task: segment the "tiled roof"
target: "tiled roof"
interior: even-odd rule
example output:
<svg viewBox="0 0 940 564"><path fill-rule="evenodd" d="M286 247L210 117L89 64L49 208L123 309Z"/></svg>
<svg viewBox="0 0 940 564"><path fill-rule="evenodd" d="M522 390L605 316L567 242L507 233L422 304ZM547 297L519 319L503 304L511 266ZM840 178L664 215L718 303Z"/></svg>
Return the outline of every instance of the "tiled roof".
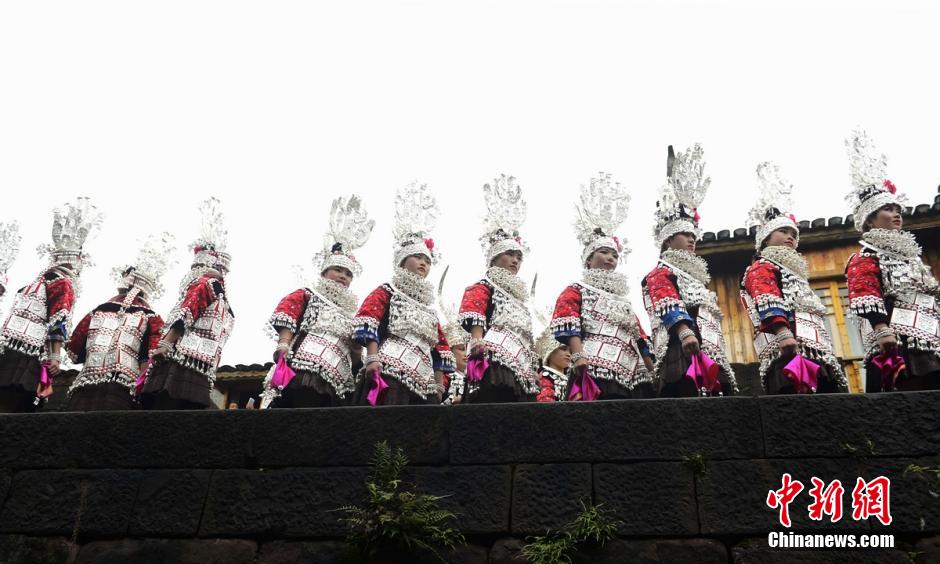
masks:
<svg viewBox="0 0 940 564"><path fill-rule="evenodd" d="M812 241L816 236L841 231L853 237L858 237L854 232L854 219L852 215L846 217L836 216L828 218L817 218L810 221L798 221L802 241ZM741 227L733 230L727 229L716 232L704 232L697 246L697 250L703 254L709 254L709 250L721 248L746 242L752 246L756 227L747 228ZM932 204L922 204L904 209L904 214L912 219L912 228L925 227L933 224L935 220L940 219L940 186Z"/></svg>

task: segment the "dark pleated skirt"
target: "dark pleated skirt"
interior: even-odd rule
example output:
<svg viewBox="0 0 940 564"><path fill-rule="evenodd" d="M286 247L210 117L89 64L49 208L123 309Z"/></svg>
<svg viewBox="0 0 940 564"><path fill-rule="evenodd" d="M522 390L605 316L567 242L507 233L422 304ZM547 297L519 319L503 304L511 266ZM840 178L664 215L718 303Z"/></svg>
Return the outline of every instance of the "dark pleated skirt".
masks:
<svg viewBox="0 0 940 564"><path fill-rule="evenodd" d="M302 408L329 407L345 405L345 400L337 397L334 388L318 374L308 371L302 371L298 370L288 386L281 392L281 396L272 401L271 408Z"/></svg>
<svg viewBox="0 0 940 564"><path fill-rule="evenodd" d="M683 353L680 341L673 337L666 350L663 361L660 366L656 388L658 397L699 397L699 392L694 382L686 375L692 360ZM734 391L727 372L721 367L718 376L723 395L728 396L733 395Z"/></svg>
<svg viewBox="0 0 940 564"><path fill-rule="evenodd" d="M151 367L145 384L141 392L141 402L146 409L204 409L210 405L210 390L208 377L194 370L183 366L173 361L161 360Z"/></svg>
<svg viewBox="0 0 940 564"><path fill-rule="evenodd" d="M767 375L765 379L765 390L768 395L783 395L796 393L793 385L789 378L785 375L783 369L796 355L783 355L772 362L768 368ZM839 389L837 376L828 365L815 359L810 359L821 366L817 375L817 393L837 393L846 391Z"/></svg>
<svg viewBox="0 0 940 564"><path fill-rule="evenodd" d="M0 357L0 413L33 412L36 408L36 389L39 383L41 367L38 359L14 350L6 350Z"/></svg>
<svg viewBox="0 0 940 564"><path fill-rule="evenodd" d="M435 397L431 396L427 399L422 398L404 385L396 378L389 374L382 374L383 378L388 386L381 394L376 405L426 405L439 403ZM365 377L361 377L353 396L351 405L372 406L368 401L368 393L374 386L374 380L370 374Z"/></svg>
<svg viewBox="0 0 940 564"><path fill-rule="evenodd" d="M940 357L931 352L907 348L902 341L898 351L905 361L905 371L900 375L895 383L896 391L909 391L932 390L940 389ZM870 361L866 361L865 365L866 383L866 393L873 393L893 390L884 390L882 383L882 374L879 368Z"/></svg>
<svg viewBox="0 0 940 564"><path fill-rule="evenodd" d="M136 404L130 390L126 387L116 382L111 382L95 385L88 385L77 388L70 396L67 407L68 411L122 411L135 409Z"/></svg>
<svg viewBox="0 0 940 564"><path fill-rule="evenodd" d="M515 374L507 367L491 359L489 367L482 377L476 390L463 399L465 403L505 403L534 401L536 394L527 394L523 388L517 382Z"/></svg>

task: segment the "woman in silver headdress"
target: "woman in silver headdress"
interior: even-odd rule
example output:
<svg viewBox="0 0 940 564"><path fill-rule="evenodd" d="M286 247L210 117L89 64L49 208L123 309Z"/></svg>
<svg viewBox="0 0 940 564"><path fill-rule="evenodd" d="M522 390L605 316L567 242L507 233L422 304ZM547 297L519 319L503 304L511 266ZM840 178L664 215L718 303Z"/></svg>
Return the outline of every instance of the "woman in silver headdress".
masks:
<svg viewBox="0 0 940 564"><path fill-rule="evenodd" d="M97 307L79 322L65 347L72 363L83 364L82 370L75 378L69 390L68 410L77 411L112 410L129 410L135 406L136 385L152 349L156 348L164 323L162 318L154 312L147 300L159 297L163 290L160 279L170 266L175 249L172 234L164 233L159 236L151 236L144 243L135 262L131 265L115 269L113 273L118 281L118 294Z"/></svg>
<svg viewBox="0 0 940 564"><path fill-rule="evenodd" d="M799 231L795 217L789 213L792 187L781 178L776 165L766 162L758 165L759 199L750 212L749 224L756 229L755 242L757 253L742 279L741 296L754 326L754 344L760 364L759 371L765 392L769 394L799 394L842 392L847 390L846 378L840 361L834 356L832 341L825 323L826 308L810 286L808 264L798 251Z"/></svg>
<svg viewBox="0 0 940 564"><path fill-rule="evenodd" d="M557 340L567 345L571 352L573 374L568 383L567 400L582 401L653 397L652 374L653 365L649 341L630 303L626 275L615 271L629 250L614 233L624 221L629 210L630 198L625 189L608 174L601 173L588 184L581 186L576 232L583 248L580 259L583 270L581 279L564 289L556 302L551 326Z"/></svg>
<svg viewBox="0 0 940 564"><path fill-rule="evenodd" d="M654 237L660 251L660 257L655 268L642 280L644 302L652 324L652 338L656 363L656 388L660 397L689 397L733 394L736 388L734 374L725 352L725 344L720 324L721 314L715 293L708 289L710 278L707 262L695 254L695 244L700 235L698 207L702 202L710 184L710 178L704 175L703 149L697 143L691 150L675 155L670 145L666 181L657 204Z"/></svg>
<svg viewBox="0 0 940 564"><path fill-rule="evenodd" d="M940 286L922 257L922 250L911 233L903 229L902 205L904 201L886 175L886 156L877 152L865 132L856 130L847 142L852 169L853 189L848 198L853 210L856 228L862 232L861 249L848 260L847 270L850 310L857 317L866 353L865 358L866 392L940 389L940 319L937 302L940 297Z"/></svg>
<svg viewBox="0 0 940 564"><path fill-rule="evenodd" d="M367 348L364 373L355 393L353 403L361 405L393 405L441 403L444 375L454 371L454 358L437 316L434 289L426 279L438 257L433 240L430 235L438 213L437 203L425 185L413 183L396 192L395 211L393 276L391 281L378 287L366 297L353 320L353 340Z"/></svg>
<svg viewBox="0 0 940 564"><path fill-rule="evenodd" d="M157 345L150 353L151 362L141 389L141 402L147 409L204 409L212 403L210 398L222 352L234 326L234 314L229 303L224 280L231 266L231 256L226 252L227 234L219 200L211 198L201 204L202 228L201 236L192 246L194 257L190 271L181 282L179 300L168 316Z"/></svg>
<svg viewBox="0 0 940 564"><path fill-rule="evenodd" d="M19 412L32 411L52 393L53 380L60 370L63 346L71 329L72 309L78 293L78 279L82 268L89 260L82 248L90 234L98 228L101 222L101 215L87 198L79 198L74 202L54 211L52 237L53 243L45 249L50 256L50 265L32 282L18 292L11 311L0 332L0 412Z"/></svg>
<svg viewBox="0 0 940 564"><path fill-rule="evenodd" d="M278 344L274 354L275 366L265 380L261 407L323 407L345 405L355 388L353 366L361 363L361 347L352 341L353 320L359 300L348 288L354 277L361 275L362 268L353 253L367 242L374 225L357 195L346 198L336 198L331 205L330 229L325 238L325 248L313 258L319 274L316 284L296 290L282 299L269 320L269 324L278 337Z"/></svg>

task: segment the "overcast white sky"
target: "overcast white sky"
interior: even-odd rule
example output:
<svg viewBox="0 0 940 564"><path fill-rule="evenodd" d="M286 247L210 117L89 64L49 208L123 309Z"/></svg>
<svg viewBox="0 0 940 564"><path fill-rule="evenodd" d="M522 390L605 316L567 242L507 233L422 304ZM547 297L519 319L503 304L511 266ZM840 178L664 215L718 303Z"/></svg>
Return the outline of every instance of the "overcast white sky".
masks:
<svg viewBox="0 0 940 564"><path fill-rule="evenodd" d="M226 206L234 261L228 284L237 322L222 363L265 362L272 348L260 328L281 296L298 286L291 265L307 262L320 245L330 198L354 191L363 196L377 221L373 239L359 254L366 271L353 287L362 297L391 273L391 205L394 188L415 179L430 184L444 208L435 238L451 267L444 298L451 303L482 271L478 221L483 208L481 185L501 172L516 175L528 195L531 211L523 233L533 248L521 272L526 279L539 272L537 303L547 305L579 272L578 249L571 224L577 188L599 170L611 172L633 192L632 215L622 230L633 250L625 265L639 309L639 280L656 260L650 233L655 195L664 178L666 146L703 143L713 187L701 211L704 230L743 226L758 161L775 160L794 185L798 219L848 214L842 199L850 184L843 140L855 125L863 125L889 158L889 176L916 203L932 203L940 177L940 133L937 24L940 10L934 2L578 1L385 1L123 2L3 2L0 6L0 220L20 220L24 246L9 275L12 289L26 284L44 266L32 250L49 239L51 209L77 194L91 196L106 214L103 230L87 247L98 265L85 271L75 319L114 293L109 270L136 255L136 238L151 232L173 230L181 243L179 264L164 280L170 290L155 306L165 316L189 259L182 247L196 238L196 203L217 194Z"/></svg>

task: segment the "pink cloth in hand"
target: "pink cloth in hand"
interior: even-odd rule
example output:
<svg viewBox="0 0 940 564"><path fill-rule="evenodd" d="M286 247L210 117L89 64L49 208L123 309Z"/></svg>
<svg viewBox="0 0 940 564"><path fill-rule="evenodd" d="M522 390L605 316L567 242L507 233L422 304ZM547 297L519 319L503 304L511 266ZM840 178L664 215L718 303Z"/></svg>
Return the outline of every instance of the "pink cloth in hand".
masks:
<svg viewBox="0 0 940 564"><path fill-rule="evenodd" d="M135 382L135 395L140 395L145 384L146 380L147 372L150 366L150 362L149 360L145 362L139 375Z"/></svg>
<svg viewBox="0 0 940 564"><path fill-rule="evenodd" d="M382 392L386 390L389 387L381 375L380 371L376 369L372 372L372 376L374 385L367 395L367 400L371 406L377 405Z"/></svg>
<svg viewBox="0 0 940 564"><path fill-rule="evenodd" d="M476 357L472 357L468 360L465 375L467 381L472 382L480 382L482 379L484 374L489 367L489 362L485 355L483 355Z"/></svg>
<svg viewBox="0 0 940 564"><path fill-rule="evenodd" d="M575 401L593 401L599 397L600 393L600 389L593 378L588 372L586 366L580 367L572 384L568 399ZM581 396L580 400L574 400L579 393Z"/></svg>
<svg viewBox="0 0 940 564"><path fill-rule="evenodd" d="M881 370L882 390L885 391L895 390L896 380L906 368L905 360L895 350L886 354L880 354L872 358L872 363Z"/></svg>
<svg viewBox="0 0 940 564"><path fill-rule="evenodd" d="M286 361L285 355L282 351L277 361L271 383L273 387L281 390L285 389L296 375L296 372L290 368Z"/></svg>
<svg viewBox="0 0 940 564"><path fill-rule="evenodd" d="M800 394L815 393L817 388L817 377L820 367L818 364L798 354L783 368L784 373L793 383L796 393Z"/></svg>
<svg viewBox="0 0 940 564"><path fill-rule="evenodd" d="M705 353L700 351L697 355L692 356L690 365L687 371L686 375L695 382L697 390L712 394L721 392L721 386L718 380L718 375L720 368L718 364Z"/></svg>

